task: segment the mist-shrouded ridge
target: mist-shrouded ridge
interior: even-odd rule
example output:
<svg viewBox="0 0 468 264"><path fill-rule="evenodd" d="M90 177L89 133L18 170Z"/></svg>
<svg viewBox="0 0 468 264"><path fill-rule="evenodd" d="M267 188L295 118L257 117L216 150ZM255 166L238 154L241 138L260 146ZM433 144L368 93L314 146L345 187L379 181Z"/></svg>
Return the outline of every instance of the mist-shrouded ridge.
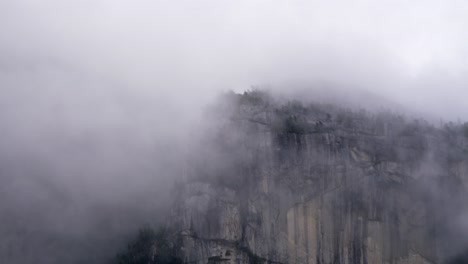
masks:
<svg viewBox="0 0 468 264"><path fill-rule="evenodd" d="M466 102L467 43L464 35L468 5L459 0L442 3L435 1L391 1L349 3L345 1L319 2L222 1L204 0L191 3L184 1L165 2L140 0L129 3L122 1L58 1L4 0L0 5L0 263L101 263L115 254L140 226L163 223L172 206L169 196L173 179L187 175L185 169L197 153L209 152L204 144L217 144L201 137L219 125L208 120L206 106L215 101L220 92L248 90L251 85L271 88L274 97L310 102L328 103L371 111L386 110L424 118L437 126L442 121L465 122L468 109ZM459 224L465 226L466 219L462 217Z"/></svg>
<svg viewBox="0 0 468 264"><path fill-rule="evenodd" d="M388 111L372 111L348 108L334 104L279 99L261 91L252 91L241 94L227 93L207 118L216 125L207 130L186 167L187 174L185 180L177 185L169 226L175 230L174 253L186 262L203 263L208 262L220 263L237 261L242 263L466 263L467 242L465 225L467 208L464 202L467 197L468 124L447 123L442 126L433 125L425 120Z"/></svg>

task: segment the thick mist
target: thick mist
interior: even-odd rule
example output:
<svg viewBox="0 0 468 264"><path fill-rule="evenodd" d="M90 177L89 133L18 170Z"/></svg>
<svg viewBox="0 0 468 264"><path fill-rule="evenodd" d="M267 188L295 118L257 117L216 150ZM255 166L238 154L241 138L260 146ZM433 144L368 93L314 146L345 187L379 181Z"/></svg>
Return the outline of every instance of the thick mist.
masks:
<svg viewBox="0 0 468 264"><path fill-rule="evenodd" d="M224 90L244 91L253 86L269 87L275 93L291 98L350 104L357 107L386 108L423 117L436 122L440 120L465 121L468 113L467 66L468 53L465 29L468 5L462 1L378 1L360 1L353 3L345 1L189 1L62 1L2 0L0 6L0 263L99 263L113 255L127 237L141 225L163 222L170 205L167 195L175 178L181 176L186 152L207 126L202 119L205 108Z"/></svg>

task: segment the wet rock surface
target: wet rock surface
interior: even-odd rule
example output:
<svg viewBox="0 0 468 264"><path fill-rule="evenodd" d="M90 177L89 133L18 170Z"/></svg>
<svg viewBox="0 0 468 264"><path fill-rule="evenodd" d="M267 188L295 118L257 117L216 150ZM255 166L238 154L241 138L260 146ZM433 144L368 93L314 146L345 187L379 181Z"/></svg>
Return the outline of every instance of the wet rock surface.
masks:
<svg viewBox="0 0 468 264"><path fill-rule="evenodd" d="M461 131L462 127L452 124L437 128L421 120L409 121L398 115L386 113L375 114L344 110L331 106L292 104L273 104L260 95L253 104L245 95L233 95L234 107L225 113L223 125L207 133L210 140L219 140L219 144L205 146L213 156L200 155L197 161L187 166L187 174L176 186L174 206L170 225L180 232L176 247L181 258L188 263L233 263L394 264L419 264L446 263L466 245L466 239L458 237L458 241L451 244L457 232L460 215L466 208L468 176L467 139Z"/></svg>

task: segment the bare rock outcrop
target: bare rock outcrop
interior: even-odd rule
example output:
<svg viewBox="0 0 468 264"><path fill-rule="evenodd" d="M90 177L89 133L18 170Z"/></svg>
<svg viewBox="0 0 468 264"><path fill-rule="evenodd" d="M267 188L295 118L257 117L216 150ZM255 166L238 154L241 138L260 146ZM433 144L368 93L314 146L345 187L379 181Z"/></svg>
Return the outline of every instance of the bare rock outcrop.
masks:
<svg viewBox="0 0 468 264"><path fill-rule="evenodd" d="M230 109L225 112L223 125L207 134L210 140L215 139L222 143L206 146L217 155L200 157L185 169L188 175L176 186L175 201L171 223L180 234L176 244L178 253L186 263L292 263L323 264L427 264L442 263L466 245L462 238L450 251L448 241L456 235L458 217L466 208L462 201L467 198L468 176L467 139L461 131L462 127L453 124L437 128L420 120L409 121L395 114L373 114L340 109L336 107L316 105L304 106L299 103L275 104L259 94L232 95Z"/></svg>

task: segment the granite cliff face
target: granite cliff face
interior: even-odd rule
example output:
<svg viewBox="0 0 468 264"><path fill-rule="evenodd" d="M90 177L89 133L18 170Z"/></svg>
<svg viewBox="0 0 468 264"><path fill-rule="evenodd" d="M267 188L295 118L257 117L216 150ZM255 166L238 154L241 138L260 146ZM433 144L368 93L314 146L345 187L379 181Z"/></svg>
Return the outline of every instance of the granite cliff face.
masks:
<svg viewBox="0 0 468 264"><path fill-rule="evenodd" d="M275 103L268 95L261 92L252 92L241 95L229 94L215 110L214 123L200 147L204 150L191 157L184 168L184 179L177 184L174 190L174 207L170 224L178 231L178 238L175 244L177 253L187 263L228 263L393 264L417 264L444 263L467 247L462 224L467 211L463 201L467 198L468 168L466 126L450 124L437 128L421 120L408 120L396 114L346 110L330 105L304 104L296 102Z"/></svg>

